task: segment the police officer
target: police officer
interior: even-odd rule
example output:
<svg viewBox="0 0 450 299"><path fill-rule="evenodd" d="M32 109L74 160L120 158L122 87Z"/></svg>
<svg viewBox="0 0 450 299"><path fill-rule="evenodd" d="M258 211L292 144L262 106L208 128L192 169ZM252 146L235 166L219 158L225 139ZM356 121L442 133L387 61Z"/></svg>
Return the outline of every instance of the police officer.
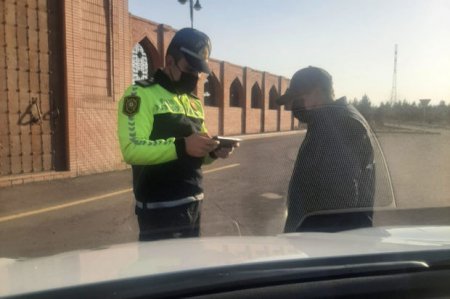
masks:
<svg viewBox="0 0 450 299"><path fill-rule="evenodd" d="M307 124L307 133L298 153L288 192L288 215L285 226L285 232L292 232L303 230L300 226L307 215L318 211L335 210L347 210L355 208L368 208L368 213L349 214L344 217L317 217L318 221L312 223L308 230L322 231L336 231L372 225L371 209L374 203L375 173L373 136L366 120L344 97L335 100L331 74L324 70L316 67L307 67L296 72L292 78L288 90L276 101L280 105L290 104L295 118Z"/></svg>
<svg viewBox="0 0 450 299"><path fill-rule="evenodd" d="M177 32L168 47L166 54L166 67L157 70L152 79L138 81L127 89L119 103L118 114L118 133L121 151L125 161L132 165L133 181L133 189L136 201L135 212L137 216L140 232L139 237L141 241L181 237L194 237L200 235L200 223L201 205L203 196L201 166L218 158L226 158L232 153L233 148L218 148L218 142L209 137L205 125L205 116L201 101L191 93L195 90L200 72L209 73L208 60L211 49L210 40L206 34L191 28L184 28Z"/></svg>

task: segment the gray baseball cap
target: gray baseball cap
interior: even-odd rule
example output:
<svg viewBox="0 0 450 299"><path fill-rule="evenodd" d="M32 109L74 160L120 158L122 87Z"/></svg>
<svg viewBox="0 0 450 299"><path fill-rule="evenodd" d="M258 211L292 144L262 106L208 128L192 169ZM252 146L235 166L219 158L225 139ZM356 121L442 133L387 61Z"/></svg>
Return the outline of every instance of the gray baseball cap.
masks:
<svg viewBox="0 0 450 299"><path fill-rule="evenodd" d="M299 70L292 76L289 87L283 95L276 99L276 103L279 105L285 105L291 103L300 93L309 91L315 87L332 87L332 76L328 72L323 69L316 67L310 66Z"/></svg>

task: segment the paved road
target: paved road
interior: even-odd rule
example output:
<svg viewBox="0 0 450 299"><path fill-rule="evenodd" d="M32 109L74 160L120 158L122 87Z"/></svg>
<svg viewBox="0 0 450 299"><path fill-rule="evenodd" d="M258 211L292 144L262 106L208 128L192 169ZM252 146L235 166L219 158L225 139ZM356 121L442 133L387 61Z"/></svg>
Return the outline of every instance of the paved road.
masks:
<svg viewBox="0 0 450 299"><path fill-rule="evenodd" d="M426 207L435 207L450 206L450 130L425 128L430 134L423 133L415 134L414 131L408 134L380 134L379 139L382 145L388 163L397 200L397 206L405 208ZM419 128L411 126L403 126L412 130Z"/></svg>
<svg viewBox="0 0 450 299"><path fill-rule="evenodd" d="M82 248L93 248L137 240L137 224L134 216L132 196L130 191L131 181L129 170L49 183L37 183L0 190L0 257L40 256ZM202 235L207 236L236 235L268 235L281 233L285 215L285 195L294 160L304 135L292 135L250 140L246 140L232 158L214 163L205 169L205 190L207 195L202 221ZM399 134L383 133L378 136L389 164L395 189L397 208L422 207L436 207L400 217L396 214L382 213L374 218L377 224L396 224L405 219L418 224L432 224L444 222L450 219L450 211L441 207L450 207L450 163L449 159L450 147L449 131L439 131L440 134Z"/></svg>

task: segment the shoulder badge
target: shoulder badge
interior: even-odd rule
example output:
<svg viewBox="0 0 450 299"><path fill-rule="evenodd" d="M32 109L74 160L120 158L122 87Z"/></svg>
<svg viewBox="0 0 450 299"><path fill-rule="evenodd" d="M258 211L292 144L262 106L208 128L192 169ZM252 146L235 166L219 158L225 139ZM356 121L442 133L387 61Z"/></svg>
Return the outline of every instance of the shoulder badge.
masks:
<svg viewBox="0 0 450 299"><path fill-rule="evenodd" d="M135 81L135 84L142 87L148 87L155 84L155 83L152 77L151 78L147 78L149 79Z"/></svg>
<svg viewBox="0 0 450 299"><path fill-rule="evenodd" d="M124 98L123 111L124 114L128 116L133 116L139 111L140 105L140 97L136 95L129 95Z"/></svg>

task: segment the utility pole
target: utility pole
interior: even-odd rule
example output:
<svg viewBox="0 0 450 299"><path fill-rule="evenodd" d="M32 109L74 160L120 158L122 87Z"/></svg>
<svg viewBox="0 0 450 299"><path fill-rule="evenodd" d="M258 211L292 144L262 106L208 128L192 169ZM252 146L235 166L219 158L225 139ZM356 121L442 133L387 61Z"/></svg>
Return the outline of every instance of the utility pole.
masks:
<svg viewBox="0 0 450 299"><path fill-rule="evenodd" d="M395 103L397 100L397 58L398 48L396 43L395 45L394 64L393 78L391 94L390 101L391 105Z"/></svg>

